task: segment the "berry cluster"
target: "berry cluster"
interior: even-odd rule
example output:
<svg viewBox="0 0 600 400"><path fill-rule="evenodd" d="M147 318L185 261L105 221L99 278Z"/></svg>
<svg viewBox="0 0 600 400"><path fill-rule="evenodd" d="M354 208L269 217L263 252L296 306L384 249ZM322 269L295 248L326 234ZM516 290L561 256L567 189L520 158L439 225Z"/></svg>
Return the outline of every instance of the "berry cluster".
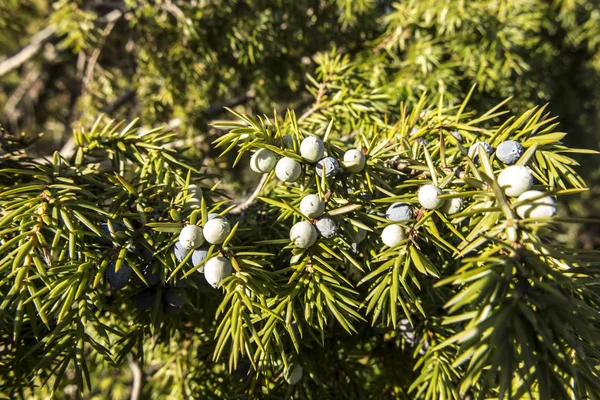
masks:
<svg viewBox="0 0 600 400"><path fill-rule="evenodd" d="M349 174L357 174L364 170L367 165L367 157L364 152L358 149L351 149L344 152L341 163L337 159L331 145L323 142L320 138L312 136L305 137L298 147L293 147L295 139L291 136L283 136L281 142L284 149L292 150L298 148L301 160L294 158L291 154L279 158L275 152L266 148L260 148L251 156L250 168L257 173L269 173L274 169L278 179L287 183L298 182L302 176L315 176L315 179L306 179L300 184L304 192L316 188L319 194L309 193L301 198L298 209L305 219L296 223L291 227L289 235L292 245L301 249L306 249L314 245L320 235L325 239L331 239L337 236L339 223L326 212L326 200L336 189L333 184L340 174L345 174L340 180L346 180ZM495 153L496 158L508 166L497 176L497 182L507 197L516 197L515 210L521 218L545 218L553 216L556 211L556 204L554 199L540 191L531 189L535 180L532 171L523 165L515 165L524 153L524 147L516 140L507 140L500 143L495 149L485 141L476 141L469 147L467 155L475 165L479 164L478 148L482 148L489 157ZM428 183L420 186L416 193L416 199L424 211L437 210L449 216L457 215L463 208L465 202L458 191ZM404 225L416 218L412 205L406 202L394 202L385 213L386 220L393 223L385 226L380 235L382 243L389 247L395 247L408 238ZM351 242L355 245L366 237L367 230L359 228L351 232ZM320 190L320 180L328 180L330 192L324 193ZM451 135L461 145L464 137L457 131L452 131ZM398 156L394 156L391 160L383 160L386 165L398 161ZM431 142L417 139L417 143L427 147ZM352 193L355 188L348 188L346 193ZM356 234L364 236L357 239Z"/></svg>
<svg viewBox="0 0 600 400"><path fill-rule="evenodd" d="M232 264L226 257L219 255L206 259L209 255L209 247L203 246L205 242L209 245L222 245L229 235L231 231L231 227L227 219L215 213L211 213L207 215L207 220L202 227L195 224L186 225L180 232L177 243L175 244L174 251L175 257L179 262L183 262L191 251L191 261L194 266L199 272L203 273L206 280L212 287L216 288L220 286L222 281L233 273L233 269ZM195 185L188 186L188 193L193 194L192 201L192 205L196 206L195 202L198 198L198 193L201 201L202 192L194 191Z"/></svg>

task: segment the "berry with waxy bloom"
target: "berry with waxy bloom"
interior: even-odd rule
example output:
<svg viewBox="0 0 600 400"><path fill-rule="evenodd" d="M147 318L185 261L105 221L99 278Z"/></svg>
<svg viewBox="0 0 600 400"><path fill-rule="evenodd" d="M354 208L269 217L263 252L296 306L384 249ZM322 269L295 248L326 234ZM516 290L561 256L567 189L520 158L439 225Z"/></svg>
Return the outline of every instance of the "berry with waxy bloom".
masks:
<svg viewBox="0 0 600 400"><path fill-rule="evenodd" d="M476 163L480 162L479 161L478 148L483 146L483 148L488 155L488 156L492 154L494 152L494 148L489 144L487 142L479 141L470 146L470 147L468 151L468 156Z"/></svg>
<svg viewBox="0 0 600 400"><path fill-rule="evenodd" d="M514 165L506 168L500 172L497 180L499 185L507 196L513 197L517 197L533 187L534 179L530 169L524 166L518 165Z"/></svg>
<svg viewBox="0 0 600 400"><path fill-rule="evenodd" d="M323 157L325 150L324 144L322 140L316 137L311 136L304 138L301 143L300 148L300 153L304 160L312 163L317 161Z"/></svg>
<svg viewBox="0 0 600 400"><path fill-rule="evenodd" d="M303 215L310 218L317 218L321 216L325 210L325 206L324 202L320 200L319 196L315 194L311 194L304 196L300 203L299 208Z"/></svg>
<svg viewBox="0 0 600 400"><path fill-rule="evenodd" d="M339 163L332 157L325 157L319 161L316 165L315 169L318 176L322 177L324 171L326 178L330 179L336 176L339 171Z"/></svg>
<svg viewBox="0 0 600 400"><path fill-rule="evenodd" d="M191 207L199 207L201 204L201 202L203 194L201 187L195 184L190 184L187 189L188 195L190 196L187 201L186 204L190 206Z"/></svg>
<svg viewBox="0 0 600 400"><path fill-rule="evenodd" d="M352 149L345 152L343 160L343 164L345 169L351 172L358 172L362 171L365 167L366 163L366 158L364 154L359 150L355 149Z"/></svg>
<svg viewBox="0 0 600 400"><path fill-rule="evenodd" d="M463 206L463 202L462 198L458 197L447 199L446 199L444 203L441 208L441 211L448 215L452 215L457 213L461 210ZM449 193L456 193L456 191L449 191Z"/></svg>
<svg viewBox="0 0 600 400"><path fill-rule="evenodd" d="M207 216L207 220L210 221L216 218L224 218L226 217L222 217L217 213L209 213Z"/></svg>
<svg viewBox="0 0 600 400"><path fill-rule="evenodd" d="M389 247L393 247L397 245L401 242L406 239L406 234L404 230L400 225L396 224L392 224L384 228L381 235L382 240L385 245Z"/></svg>
<svg viewBox="0 0 600 400"><path fill-rule="evenodd" d="M186 225L181 231L179 237L179 241L182 248L188 250L195 249L201 246L204 242L203 231L199 226L193 225Z"/></svg>
<svg viewBox="0 0 600 400"><path fill-rule="evenodd" d="M303 372L303 368L299 365L295 365L292 369L288 370L284 373L284 377L287 383L291 385L297 384L302 378Z"/></svg>
<svg viewBox="0 0 600 400"><path fill-rule="evenodd" d="M440 207L444 204L444 200L439 198L442 194L442 190L436 186L432 184L428 184L421 187L418 192L418 199L420 204L425 208L431 210L436 209Z"/></svg>
<svg viewBox="0 0 600 400"><path fill-rule="evenodd" d="M281 180L285 182L294 182L300 177L302 170L301 166L299 162L291 158L287 157L282 157L277 163L275 169L276 176Z"/></svg>
<svg viewBox="0 0 600 400"><path fill-rule="evenodd" d="M208 254L208 249L203 248L199 248L201 249L194 250L191 260L192 260L192 266L196 266L203 262L206 258ZM198 268L199 273L204 271L204 265L203 265Z"/></svg>
<svg viewBox="0 0 600 400"><path fill-rule="evenodd" d="M291 228L290 233L290 239L295 246L301 248L307 248L313 245L317 238L317 232L314 226L310 222L306 221L302 221L297 223Z"/></svg>
<svg viewBox="0 0 600 400"><path fill-rule="evenodd" d="M547 218L551 217L556 213L557 209L556 201L550 195L543 195L546 193L536 190L530 190L521 194L517 199L518 202L525 202L515 208L517 213L521 218Z"/></svg>
<svg viewBox="0 0 600 400"><path fill-rule="evenodd" d="M203 230L203 234L206 241L212 244L219 244L223 243L229 234L231 230L231 228L227 220L223 218L214 218L206 223Z"/></svg>
<svg viewBox="0 0 600 400"><path fill-rule="evenodd" d="M458 141L457 142L462 144L463 140L463 138L459 131L453 131L449 133Z"/></svg>
<svg viewBox="0 0 600 400"><path fill-rule="evenodd" d="M166 303L172 306L176 307L180 307L184 305L184 300L181 296L178 289L177 289L173 287L170 287L165 290L163 298Z"/></svg>
<svg viewBox="0 0 600 400"><path fill-rule="evenodd" d="M277 156L272 151L268 149L262 148L255 152L252 156L250 162L250 167L254 172L261 173L267 173L271 171L275 166L277 162Z"/></svg>
<svg viewBox="0 0 600 400"><path fill-rule="evenodd" d="M398 202L391 205L387 210L385 215L388 220L395 222L401 222L409 220L413 218L413 213L412 208L409 204L402 202Z"/></svg>
<svg viewBox="0 0 600 400"><path fill-rule="evenodd" d="M118 271L116 269L116 262L112 262L107 265L106 271L106 276L107 280L110 284L113 289L118 290L123 289L128 284L131 274L131 267L125 262L122 263Z"/></svg>
<svg viewBox="0 0 600 400"><path fill-rule="evenodd" d="M496 157L505 164L510 165L516 163L523 154L524 152L524 147L518 142L514 140L506 140L498 145L496 152Z"/></svg>
<svg viewBox="0 0 600 400"><path fill-rule="evenodd" d="M226 278L232 275L233 271L232 265L230 261L226 258L222 256L217 256L208 260L205 265L204 271L204 275L208 283L214 288L219 287L222 281Z"/></svg>
<svg viewBox="0 0 600 400"><path fill-rule="evenodd" d="M175 243L174 248L174 253L175 257L178 262L182 262L189 250L184 248L180 242L179 241Z"/></svg>
<svg viewBox="0 0 600 400"><path fill-rule="evenodd" d="M316 227L319 232L323 237L328 238L332 238L336 236L338 227L336 222L332 219L328 217L323 217L316 222Z"/></svg>

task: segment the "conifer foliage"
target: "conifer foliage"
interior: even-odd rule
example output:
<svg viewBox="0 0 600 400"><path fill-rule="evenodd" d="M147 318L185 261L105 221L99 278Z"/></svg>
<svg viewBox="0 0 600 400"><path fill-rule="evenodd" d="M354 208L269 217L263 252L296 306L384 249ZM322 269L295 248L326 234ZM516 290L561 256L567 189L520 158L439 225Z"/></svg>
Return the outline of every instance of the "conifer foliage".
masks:
<svg viewBox="0 0 600 400"><path fill-rule="evenodd" d="M593 176L599 152L581 148L597 141L598 23L598 1L276 0L180 1L176 0L0 1L0 104L0 205L0 398L121 398L475 399L600 399L598 252L565 245L564 233L573 223L598 224L598 219L575 218L569 204L596 203L582 176ZM44 130L72 151L54 151L38 133ZM594 214L592 206L578 214Z"/></svg>
<svg viewBox="0 0 600 400"><path fill-rule="evenodd" d="M468 97L458 107L425 98L394 110L385 95L361 85L362 75L344 58L326 55L314 81L315 102L304 115L247 116L230 109L234 119L212 123L222 133L213 145L264 176L254 194L241 205L230 204L217 177L205 174L170 145L172 134L99 119L89 130L81 126L73 132L77 147L73 157L39 161L27 157L21 137L6 136L3 143L1 207L2 389L5 394L28 390L39 391L50 382L57 391L70 379L81 393L92 389L104 369L129 363L147 372L144 394L185 397L249 395L308 398L462 398L466 396L507 398L597 398L598 388L596 255L562 248L550 234L561 218L554 199L586 191L569 153L589 151L564 147L557 122L540 106L517 116L505 113L503 103L478 116L468 110ZM496 149L515 146L513 159Z"/></svg>

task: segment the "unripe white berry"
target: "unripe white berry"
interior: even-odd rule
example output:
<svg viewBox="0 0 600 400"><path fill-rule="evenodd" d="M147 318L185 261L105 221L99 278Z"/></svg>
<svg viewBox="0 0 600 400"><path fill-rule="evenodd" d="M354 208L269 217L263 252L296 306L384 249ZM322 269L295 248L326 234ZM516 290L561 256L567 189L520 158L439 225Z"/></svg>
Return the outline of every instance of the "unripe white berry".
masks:
<svg viewBox="0 0 600 400"><path fill-rule="evenodd" d="M400 225L394 224L392 225L387 225L382 232L381 237L384 244L389 247L393 247L397 245L401 242L406 239L406 234L403 228Z"/></svg>
<svg viewBox="0 0 600 400"><path fill-rule="evenodd" d="M189 194L196 198L201 199L203 194L201 187L196 184L190 184L187 189L188 193Z"/></svg>
<svg viewBox="0 0 600 400"><path fill-rule="evenodd" d="M217 256L212 258L207 261L204 267L204 274L205 278L210 285L214 288L219 287L222 281L226 278L232 275L233 270L231 262L226 258L221 256Z"/></svg>
<svg viewBox="0 0 600 400"><path fill-rule="evenodd" d="M441 207L444 203L444 199L440 199L439 196L442 195L442 190L436 186L431 184L423 185L418 192L418 199L420 203L424 208L432 210Z"/></svg>
<svg viewBox="0 0 600 400"><path fill-rule="evenodd" d="M187 189L188 195L192 195L188 199L186 203L188 205L192 207L200 207L203 194L202 190L198 185L194 184L190 184Z"/></svg>
<svg viewBox="0 0 600 400"><path fill-rule="evenodd" d="M444 213L448 215L452 215L457 213L462 209L463 205L463 199L459 197L455 197L457 198L446 199L446 200L442 206L441 209ZM456 191L448 191L451 193L456 193Z"/></svg>
<svg viewBox="0 0 600 400"><path fill-rule="evenodd" d="M529 168L519 165L513 165L502 170L498 177L498 183L508 197L517 197L528 190L533 186L533 176Z"/></svg>
<svg viewBox="0 0 600 400"><path fill-rule="evenodd" d="M301 379L303 374L303 370L301 366L300 365L296 365L295 367L285 372L284 377L287 383L291 385L297 384Z"/></svg>
<svg viewBox="0 0 600 400"><path fill-rule="evenodd" d="M222 244L229 234L231 230L230 226L227 220L223 218L214 218L214 219L207 221L204 227L203 232L204 237L209 243L214 244Z"/></svg>
<svg viewBox="0 0 600 400"><path fill-rule="evenodd" d="M300 153L303 158L307 161L312 163L318 161L323 157L325 149L323 141L317 137L309 136L304 139L301 143L300 148Z"/></svg>
<svg viewBox="0 0 600 400"><path fill-rule="evenodd" d="M366 158L364 154L359 150L355 149L351 149L346 151L343 158L343 164L346 169L351 172L359 172L363 170L366 164Z"/></svg>
<svg viewBox="0 0 600 400"><path fill-rule="evenodd" d="M282 157L277 163L275 170L277 177L281 180L287 182L294 182L299 178L302 171L301 166L299 162L291 158L287 157Z"/></svg>
<svg viewBox="0 0 600 400"><path fill-rule="evenodd" d="M533 198L538 198L516 207L517 214L522 218L547 218L551 217L556 213L557 209L556 201L550 195L543 196L545 193L537 190L530 190L521 194L517 199L518 202L526 201Z"/></svg>
<svg viewBox="0 0 600 400"><path fill-rule="evenodd" d="M270 150L263 148L254 153L250 161L250 167L254 172L261 173L267 173L271 171L275 166L277 162L277 156Z"/></svg>
<svg viewBox="0 0 600 400"><path fill-rule="evenodd" d="M290 233L290 239L295 246L301 248L308 248L314 244L317 238L317 233L316 229L310 222L306 221L302 221L297 223L291 228Z"/></svg>
<svg viewBox="0 0 600 400"><path fill-rule="evenodd" d="M199 226L193 225L186 225L181 231L179 237L179 241L182 247L187 250L199 248L204 242L203 231Z"/></svg>
<svg viewBox="0 0 600 400"><path fill-rule="evenodd" d="M306 195L301 201L299 208L303 215L310 218L317 218L321 216L325 210L325 206L324 202L320 200L319 196L315 194Z"/></svg>

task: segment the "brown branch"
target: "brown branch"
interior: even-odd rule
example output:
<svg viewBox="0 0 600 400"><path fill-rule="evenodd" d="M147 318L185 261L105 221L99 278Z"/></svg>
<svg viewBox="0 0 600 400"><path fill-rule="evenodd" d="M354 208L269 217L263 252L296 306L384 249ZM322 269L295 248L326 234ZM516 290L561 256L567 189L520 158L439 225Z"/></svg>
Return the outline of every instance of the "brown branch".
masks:
<svg viewBox="0 0 600 400"><path fill-rule="evenodd" d="M94 50L91 56L86 69L82 84L82 93L84 93L91 82L96 64L107 38L110 34L119 19L123 16L123 12L119 10L113 10L104 16L104 18L108 23L103 31L101 40L97 47Z"/></svg>
<svg viewBox="0 0 600 400"><path fill-rule="evenodd" d="M128 358L128 362L132 375L132 383L131 400L139 400L141 397L143 385L143 372L138 361L133 358L130 353Z"/></svg>
<svg viewBox="0 0 600 400"><path fill-rule="evenodd" d="M44 44L53 38L56 32L56 25L50 25L32 36L31 42L17 53L11 57L0 61L0 78L15 69L19 67L32 58L41 50Z"/></svg>
<svg viewBox="0 0 600 400"><path fill-rule="evenodd" d="M252 205L260 193L263 187L266 182L269 175L268 173L262 175L262 177L260 181L250 196L242 203L238 205L229 212L232 214L237 214L241 213L245 210L251 205Z"/></svg>
<svg viewBox="0 0 600 400"><path fill-rule="evenodd" d="M3 110L8 121L12 124L16 123L21 113L17 111L17 107L40 76L42 72L41 68L37 67L34 67L25 74L24 78L20 81L18 86L12 93L5 103Z"/></svg>
<svg viewBox="0 0 600 400"><path fill-rule="evenodd" d="M326 87L332 75L328 75L319 86L317 94L314 105L308 110L299 117L297 121L300 122L308 117L320 109L322 105L321 106L322 97L324 96Z"/></svg>

